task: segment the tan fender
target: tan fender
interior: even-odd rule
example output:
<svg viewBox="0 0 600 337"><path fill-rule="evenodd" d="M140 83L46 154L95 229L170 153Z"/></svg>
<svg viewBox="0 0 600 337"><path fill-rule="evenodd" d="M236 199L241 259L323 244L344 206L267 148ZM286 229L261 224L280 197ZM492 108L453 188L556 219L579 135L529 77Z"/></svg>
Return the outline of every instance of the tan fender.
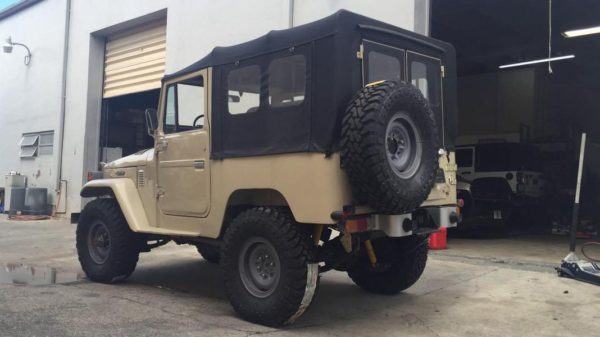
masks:
<svg viewBox="0 0 600 337"><path fill-rule="evenodd" d="M134 183L131 179L123 178L121 179L104 179L92 180L84 185L80 193L81 197L95 197L111 195L115 197L132 231L137 232L147 232L151 227L144 210L144 207L139 196L137 189Z"/></svg>

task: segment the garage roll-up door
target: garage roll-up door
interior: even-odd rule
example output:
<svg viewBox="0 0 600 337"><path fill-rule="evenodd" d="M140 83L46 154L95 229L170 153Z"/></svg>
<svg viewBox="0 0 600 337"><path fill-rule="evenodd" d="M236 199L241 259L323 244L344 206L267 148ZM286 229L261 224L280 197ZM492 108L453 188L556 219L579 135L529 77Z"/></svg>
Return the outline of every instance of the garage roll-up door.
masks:
<svg viewBox="0 0 600 337"><path fill-rule="evenodd" d="M103 98L107 98L159 88L165 68L166 44L166 21L159 21L108 37L106 44L104 74Z"/></svg>

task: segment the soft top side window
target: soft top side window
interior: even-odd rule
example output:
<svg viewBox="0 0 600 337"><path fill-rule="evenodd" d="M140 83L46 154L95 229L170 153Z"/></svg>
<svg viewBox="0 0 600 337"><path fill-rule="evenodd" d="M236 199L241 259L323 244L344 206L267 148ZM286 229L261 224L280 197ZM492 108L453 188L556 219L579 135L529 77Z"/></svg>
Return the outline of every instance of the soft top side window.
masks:
<svg viewBox="0 0 600 337"><path fill-rule="evenodd" d="M304 55L298 54L274 59L269 63L268 72L269 83L268 88L270 106L275 108L299 105L304 101L306 86L306 60Z"/></svg>
<svg viewBox="0 0 600 337"><path fill-rule="evenodd" d="M234 69L229 72L227 78L228 110L229 114L236 115L257 111L260 105L261 79L261 68L257 65L250 65Z"/></svg>

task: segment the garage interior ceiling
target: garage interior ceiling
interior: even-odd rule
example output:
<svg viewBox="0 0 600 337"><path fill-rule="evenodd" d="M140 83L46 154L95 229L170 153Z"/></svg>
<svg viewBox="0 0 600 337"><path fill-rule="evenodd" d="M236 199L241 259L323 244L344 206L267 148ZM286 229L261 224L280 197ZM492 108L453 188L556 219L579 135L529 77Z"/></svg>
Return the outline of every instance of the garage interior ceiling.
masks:
<svg viewBox="0 0 600 337"><path fill-rule="evenodd" d="M505 69L497 69L501 65L510 64L539 59L548 57L548 0L431 0L431 37L453 43L457 52L458 77L495 75L528 68L536 70L536 92L540 93L536 106L540 107L540 118L552 122L555 126L566 129L560 133L572 137L582 131L587 131L594 142L600 142L600 115L597 108L597 94L600 90L600 34L568 38L561 34L566 31L600 25L600 0L552 0L552 56L562 56L574 54L575 58L552 63L553 74L548 74L548 63ZM459 93L470 94L459 86Z"/></svg>
<svg viewBox="0 0 600 337"><path fill-rule="evenodd" d="M548 0L454 0L450 1L440 0L432 0L432 36L451 43L456 47L459 70L459 76L495 71L499 65L514 63L548 57ZM569 62L579 70L597 68L600 64L600 39L598 35L583 36L576 38L565 38L561 33L570 30L600 25L600 0L553 0L552 4L553 22L553 56L575 54L577 59L567 62L561 62L563 67L569 67Z"/></svg>

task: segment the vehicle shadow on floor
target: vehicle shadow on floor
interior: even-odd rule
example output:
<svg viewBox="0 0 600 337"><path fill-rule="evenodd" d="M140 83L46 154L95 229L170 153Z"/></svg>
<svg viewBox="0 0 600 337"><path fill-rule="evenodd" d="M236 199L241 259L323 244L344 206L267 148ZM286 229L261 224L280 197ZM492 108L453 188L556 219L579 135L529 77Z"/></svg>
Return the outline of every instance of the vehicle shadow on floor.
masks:
<svg viewBox="0 0 600 337"><path fill-rule="evenodd" d="M357 323L364 320L379 319L396 316L406 320L406 316L414 316L410 309L419 304L422 294L429 292L429 287L417 284L417 290L410 289L406 292L393 296L376 295L364 291L358 287L343 273L334 271L324 274L321 279L318 291L308 311L293 325L286 328L293 330L308 328L312 326L346 324L350 318ZM228 303L218 265L213 264L201 259L187 259L179 261L160 264L142 264L127 282L145 285L191 295L199 300L222 302L225 307ZM437 303L436 310L442 310ZM230 315L236 316L232 309Z"/></svg>

